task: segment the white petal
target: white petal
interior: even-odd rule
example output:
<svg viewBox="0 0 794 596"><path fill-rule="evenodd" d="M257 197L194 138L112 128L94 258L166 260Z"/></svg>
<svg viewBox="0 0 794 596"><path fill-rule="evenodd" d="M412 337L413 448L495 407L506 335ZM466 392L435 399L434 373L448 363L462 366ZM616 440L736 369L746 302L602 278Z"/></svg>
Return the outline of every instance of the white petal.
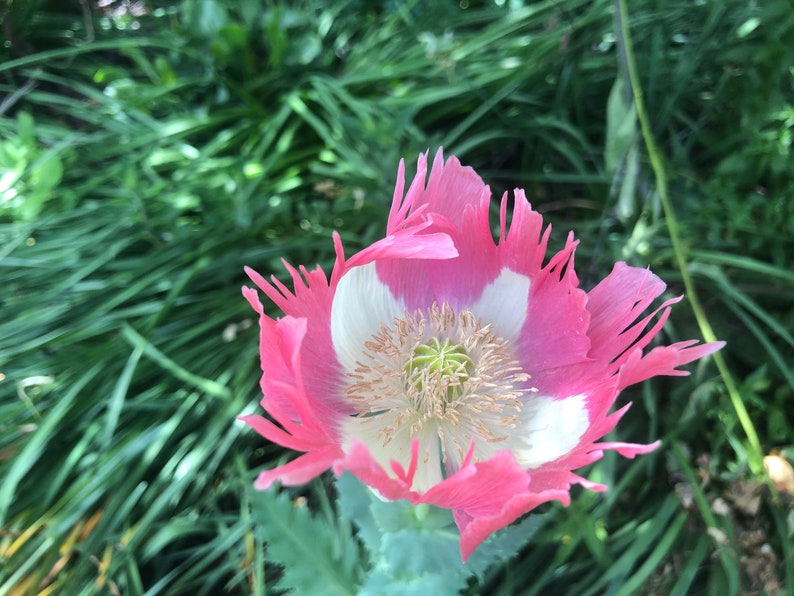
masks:
<svg viewBox="0 0 794 596"><path fill-rule="evenodd" d="M354 370L364 348L364 343L371 340L372 336L380 330L382 324L391 325L395 316L400 317L404 314L405 308L404 304L393 296L387 287L378 279L374 262L352 269L340 279L333 300L331 314L331 333L333 345L338 359L348 372Z"/></svg>
<svg viewBox="0 0 794 596"><path fill-rule="evenodd" d="M513 452L518 462L525 468L533 468L552 461L574 449L590 424L588 413L585 407L586 395L578 395L559 400L544 396L532 397L524 402L519 416L521 422L509 440L509 447Z"/></svg>
<svg viewBox="0 0 794 596"><path fill-rule="evenodd" d="M530 278L504 268L498 278L486 287L480 297L470 308L471 312L481 319L484 324L492 324L497 334L509 340L517 340L527 315L530 283Z"/></svg>

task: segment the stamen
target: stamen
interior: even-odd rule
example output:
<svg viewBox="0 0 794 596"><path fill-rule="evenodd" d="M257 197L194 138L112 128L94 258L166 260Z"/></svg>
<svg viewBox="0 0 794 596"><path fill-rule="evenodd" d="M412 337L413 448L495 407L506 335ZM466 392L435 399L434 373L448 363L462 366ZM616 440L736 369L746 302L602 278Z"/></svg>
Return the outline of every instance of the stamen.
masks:
<svg viewBox="0 0 794 596"><path fill-rule="evenodd" d="M515 359L508 341L495 333L491 325L483 325L471 311L463 310L457 315L448 303L434 305L426 311L405 312L402 318L395 318L391 325L382 324L380 330L365 343L356 369L351 373L346 393L357 409L356 416L369 424L380 425L378 436L385 446L394 439L399 430L407 429L411 437L430 432L438 437L446 463L448 453L454 453L458 462L462 460L472 440L481 440L491 444L505 441L517 424L523 396L535 388L525 386L530 378Z"/></svg>

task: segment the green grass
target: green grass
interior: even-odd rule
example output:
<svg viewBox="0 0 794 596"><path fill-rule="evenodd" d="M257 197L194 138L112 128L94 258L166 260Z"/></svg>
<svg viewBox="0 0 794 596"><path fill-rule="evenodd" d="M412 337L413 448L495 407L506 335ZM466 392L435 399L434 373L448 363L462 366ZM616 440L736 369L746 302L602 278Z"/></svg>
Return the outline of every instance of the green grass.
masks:
<svg viewBox="0 0 794 596"><path fill-rule="evenodd" d="M720 359L697 364L690 378L656 379L620 398L636 402L619 429L621 440L664 440L663 449L632 462L609 456L586 473L612 487L604 496L575 491L572 507L544 506L545 521L519 555L470 585L469 593L716 594L794 586L791 495L775 495L763 478L758 457L774 451L794 459L794 275L794 157L794 47L794 19L787 1L628 2L630 41L620 32L612 0L492 4L366 3L176 0L139 17L94 8L94 3L9 0L0 11L8 40L0 64L0 407L0 593L270 593L291 580L269 556L261 509L283 507L276 499L263 506L250 489L256 471L289 457L235 421L236 415L258 409L257 335L252 313L239 293L245 265L282 276L281 258L310 265L331 263L331 230L339 230L350 252L382 235L398 159L441 145L478 170L497 194L519 185L554 226L552 245L559 248L572 228L582 241L576 262L583 285L590 287L619 259L654 268L670 285L670 294L689 293L665 329L670 342L712 333L729 342ZM289 495L309 502L299 526L349 532L335 517L327 481ZM762 500L754 516L738 495L756 485ZM645 128L631 115L641 89ZM627 47L637 66L632 78L622 48Z"/></svg>

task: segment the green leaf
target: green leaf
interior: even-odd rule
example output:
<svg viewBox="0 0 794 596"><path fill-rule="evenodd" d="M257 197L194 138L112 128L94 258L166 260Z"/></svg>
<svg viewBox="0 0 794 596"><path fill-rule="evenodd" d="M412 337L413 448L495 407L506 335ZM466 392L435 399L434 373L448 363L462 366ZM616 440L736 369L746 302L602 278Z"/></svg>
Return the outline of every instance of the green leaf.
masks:
<svg viewBox="0 0 794 596"><path fill-rule="evenodd" d="M337 494L337 505L342 518L354 523L358 529L358 535L371 553L379 552L381 547L381 530L373 515L371 507L375 495L361 481L349 472L345 472L336 480Z"/></svg>
<svg viewBox="0 0 794 596"><path fill-rule="evenodd" d="M326 593L355 595L360 573L358 544L351 535L340 533L338 528L312 517L308 508L290 500L287 493L271 490L257 492L251 496L251 517L262 533L263 538L267 543L267 558L283 566L284 572L278 586L284 589L293 589L299 594L319 594Z"/></svg>
<svg viewBox="0 0 794 596"><path fill-rule="evenodd" d="M420 581L432 582L440 569L449 589L462 589L471 575L481 577L492 564L512 558L532 537L544 523L544 515L529 514L520 522L497 531L478 547L466 563L461 560L459 544L459 533L450 511L426 505L413 506L407 501L383 501L351 474L346 473L337 479L338 501L341 515L356 524L359 530L358 535L370 552L372 563L372 574L367 581L367 586L378 585L383 578L390 578L394 585Z"/></svg>
<svg viewBox="0 0 794 596"><path fill-rule="evenodd" d="M388 573L376 571L368 577L358 593L361 596L415 596L419 594L425 594L437 596L457 596L460 592L461 586L454 582L449 582L449 576L442 571L427 574L397 581Z"/></svg>
<svg viewBox="0 0 794 596"><path fill-rule="evenodd" d="M530 543L538 531L546 524L547 518L546 514L530 512L520 520L495 532L474 551L468 561L468 567L472 573L482 578L487 570L497 563L504 562L515 557L523 547Z"/></svg>

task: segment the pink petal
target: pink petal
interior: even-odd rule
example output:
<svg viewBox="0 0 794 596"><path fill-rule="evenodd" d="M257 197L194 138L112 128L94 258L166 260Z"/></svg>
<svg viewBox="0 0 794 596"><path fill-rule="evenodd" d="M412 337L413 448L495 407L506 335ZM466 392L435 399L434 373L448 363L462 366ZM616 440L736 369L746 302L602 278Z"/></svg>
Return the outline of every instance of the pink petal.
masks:
<svg viewBox="0 0 794 596"><path fill-rule="evenodd" d="M694 361L719 350L726 344L721 341L697 345L696 339L665 346L657 347L644 356L640 351L632 352L621 368L619 373L620 383L620 389L658 375L678 376L689 375L687 371L678 370L677 367Z"/></svg>
<svg viewBox="0 0 794 596"><path fill-rule="evenodd" d="M420 156L417 168L417 174L406 196L414 208L426 205L429 212L443 216L459 229L465 227L464 208L470 206L477 208L486 218L490 201L490 190L472 168L462 166L457 158L453 156L444 162L443 150L439 149L436 154L425 189L421 184L424 180L427 154Z"/></svg>
<svg viewBox="0 0 794 596"><path fill-rule="evenodd" d="M448 234L440 232L421 234L420 231L434 226L432 221L427 221L420 225L407 230L402 230L375 243L350 258L346 265L347 269L376 261L389 262L398 259L444 260L453 258L458 256L458 252L454 243Z"/></svg>
<svg viewBox="0 0 794 596"><path fill-rule="evenodd" d="M458 510L453 510L453 516L461 532L460 541L460 550L462 559L465 563L477 547L494 532L508 525L541 504L555 499L568 506L570 500L570 494L565 490L550 490L542 492L526 492L514 495L504 505L498 513L492 515L472 518L464 511Z"/></svg>
<svg viewBox="0 0 794 596"><path fill-rule="evenodd" d="M625 342L615 345L616 339L649 307L653 300L663 292L666 286L660 279L648 270L629 266L620 262L615 264L611 273L588 293L588 309L591 314L591 321L588 333L592 341L591 357L603 360L611 360L625 350L628 346Z"/></svg>
<svg viewBox="0 0 794 596"><path fill-rule="evenodd" d="M661 441L658 440L650 444L645 445L620 442L613 442L599 443L598 447L617 451L621 456L632 459L637 455L647 454L655 450L661 445Z"/></svg>
<svg viewBox="0 0 794 596"><path fill-rule="evenodd" d="M381 497L390 500L397 500L406 499L414 503L419 502L419 494L410 490L413 479L413 473L416 469L416 459L419 452L412 447L412 459L407 472L402 472L395 477L388 474L386 470L373 458L364 444L359 441L354 441L346 454L334 463L333 470L336 475L340 475L345 471L349 471L368 486L376 490Z"/></svg>
<svg viewBox="0 0 794 596"><path fill-rule="evenodd" d="M331 467L335 461L343 455L342 449L335 445L329 445L305 454L288 463L271 470L263 471L258 477L254 485L257 490L267 490L276 480L287 486L296 486L306 483Z"/></svg>
<svg viewBox="0 0 794 596"><path fill-rule="evenodd" d="M251 269L246 269L249 276L259 288L293 320L306 320L305 329L299 329L293 324L280 324L265 315L254 290L245 287L244 295L260 315L260 358L262 370L267 372L262 379L263 391L268 396L266 386L277 380L289 383L295 383L295 375L290 362L293 356L282 353L285 345L293 342L287 337L291 333L300 333L300 360L312 363L312 375L301 375L301 382L305 384L305 391L316 399L316 406L326 415L336 412L345 412L347 406L341 394L328 389L337 385L341 376L340 367L333 355L329 321L333 295L324 273L318 268L311 272L301 269L303 276L295 269L285 264L293 278L294 294L274 278L271 284ZM268 398L278 401L281 408L295 416L296 412L291 404L287 403L278 392L273 392Z"/></svg>
<svg viewBox="0 0 794 596"><path fill-rule="evenodd" d="M260 349L264 374L261 383L266 402L275 402L276 406L286 412L294 412L294 419L300 420L301 424L315 432L325 432L319 429L330 429L351 407L341 402L342 398L341 393L331 390L341 377L340 371L332 376L333 384L326 378L321 391L311 391L304 383L304 377L319 382L315 374L304 375L302 363L304 355L310 358L314 353L314 347L308 345L304 348L309 323L306 319L288 316L274 322L266 317L261 318L262 338ZM322 371L322 362L310 360L316 367L315 371ZM333 365L338 366L334 358Z"/></svg>
<svg viewBox="0 0 794 596"><path fill-rule="evenodd" d="M614 377L610 382L606 382L589 394L593 404L591 426L580 440L579 445L564 456L531 471L534 489L567 488L574 483L580 484L591 490L606 491L606 486L593 483L570 472L588 465L602 458L605 450L612 449L624 456L628 457L651 452L659 446L659 441L646 445L617 442L597 443L598 440L613 430L615 426L631 405L627 404L618 410L607 415L608 410L617 394L615 390L616 381Z"/></svg>
<svg viewBox="0 0 794 596"><path fill-rule="evenodd" d="M504 193L500 205L500 237L498 249L501 266L533 278L541 271L543 261L546 257L547 244L551 230L550 224L543 231L543 219L541 215L533 210L526 198L524 191L520 189L515 189L511 224L508 232L506 222L507 216L508 194Z"/></svg>
<svg viewBox="0 0 794 596"><path fill-rule="evenodd" d="M467 466L424 493L421 502L452 509L456 523L461 531L460 547L463 560L467 560L476 547L495 531L511 523L541 503L557 499L567 504L569 497L565 490L536 491L531 486L530 477L518 464L510 451L501 451L486 461Z"/></svg>
<svg viewBox="0 0 794 596"><path fill-rule="evenodd" d="M471 464L462 468L427 491L422 498L423 502L446 508L466 510L473 516L492 514L498 512L511 494L528 491L530 482L528 475L516 461L512 453L504 449L485 461Z"/></svg>
<svg viewBox="0 0 794 596"><path fill-rule="evenodd" d="M308 451L322 445L327 441L323 441L324 437L320 437L319 443L316 437L307 437L296 434L291 434L287 432L261 416L255 415L244 415L237 418L246 423L259 434L270 441L284 447L298 451Z"/></svg>
<svg viewBox="0 0 794 596"><path fill-rule="evenodd" d="M302 360L308 325L307 319L288 316L275 322L264 314L254 291L247 289L243 292L260 315L261 342L260 347L261 364L264 373L261 380L263 395L262 404L282 428L259 416L241 417L244 421L265 437L286 447L310 453L281 468L264 473L260 478L260 485L271 479L279 479L287 483L296 482L292 478L311 476L318 467L317 459L330 449L339 450L336 434L338 422L346 414L321 399L316 399L307 392L307 388L303 381L304 375ZM331 464L326 462L324 470Z"/></svg>
<svg viewBox="0 0 794 596"><path fill-rule="evenodd" d="M487 283L493 281L500 271L495 244L491 235L489 219L490 190L471 168L463 167L454 156L444 163L443 152L438 150L426 186L424 182L426 174L426 155L420 156L416 176L399 208L395 208L403 185L398 183L389 223L390 233L400 227L399 217L409 218L408 207L413 214L424 209L423 216L430 225L429 231L450 237L458 254L457 258L442 261L429 257L411 261L382 261L378 263L378 274L381 280L389 286L396 297L404 301L409 309L426 308L434 301L447 302L455 309L477 298ZM405 172L401 165L400 174Z"/></svg>
<svg viewBox="0 0 794 596"><path fill-rule="evenodd" d="M572 473L570 473L568 477L568 483L573 484L578 484L589 490L596 492L604 492L608 490L608 488L605 484L596 483Z"/></svg>
<svg viewBox="0 0 794 596"><path fill-rule="evenodd" d="M570 237L566 248L555 256L549 264L534 278L531 286L527 317L522 332L520 347L524 369L531 372L533 385L539 388L542 393L549 395L572 395L580 392L573 383L576 370L570 370L571 365L587 362L587 354L591 346L587 331L590 321L590 315L587 309L587 294L577 287L578 281L573 273L573 252L575 244Z"/></svg>

